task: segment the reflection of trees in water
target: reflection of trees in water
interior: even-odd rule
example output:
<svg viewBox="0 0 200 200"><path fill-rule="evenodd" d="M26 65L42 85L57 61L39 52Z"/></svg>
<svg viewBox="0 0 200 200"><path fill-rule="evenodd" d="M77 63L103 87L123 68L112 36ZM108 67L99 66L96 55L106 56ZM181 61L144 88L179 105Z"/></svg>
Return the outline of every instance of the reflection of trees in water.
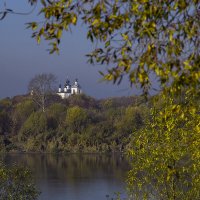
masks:
<svg viewBox="0 0 200 200"><path fill-rule="evenodd" d="M32 170L36 177L42 177L46 179L53 178L65 181L72 182L76 180L74 179L85 178L89 179L96 178L102 178L107 179L115 177L117 179L124 179L125 175L129 168L129 164L125 157L121 155L113 155L81 154L71 154L63 155L41 154L9 154L5 156L0 158L5 163L9 165L14 163L29 167Z"/></svg>

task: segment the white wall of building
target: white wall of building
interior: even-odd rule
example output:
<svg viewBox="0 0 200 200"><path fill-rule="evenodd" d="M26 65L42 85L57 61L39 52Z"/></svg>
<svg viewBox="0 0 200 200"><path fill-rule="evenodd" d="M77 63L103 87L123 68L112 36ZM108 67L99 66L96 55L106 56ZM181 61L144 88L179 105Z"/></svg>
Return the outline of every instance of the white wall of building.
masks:
<svg viewBox="0 0 200 200"><path fill-rule="evenodd" d="M73 94L81 94L82 92L80 85L79 85L77 80L76 79L73 86L70 86L70 84L65 86L63 90L61 89L63 88L59 87L57 95L58 94L62 99L66 99L67 98ZM70 91L72 92L69 92Z"/></svg>

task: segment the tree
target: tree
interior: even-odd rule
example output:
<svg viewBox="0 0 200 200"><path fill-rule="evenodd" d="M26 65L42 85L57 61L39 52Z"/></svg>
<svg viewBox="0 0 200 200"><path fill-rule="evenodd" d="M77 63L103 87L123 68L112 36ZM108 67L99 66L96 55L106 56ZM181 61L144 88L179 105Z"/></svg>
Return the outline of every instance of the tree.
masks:
<svg viewBox="0 0 200 200"><path fill-rule="evenodd" d="M144 114L142 113L142 109L138 107L132 107L130 106L126 108L124 115L121 121L121 128L123 132L128 135L134 131L138 130L139 128L143 126L144 120Z"/></svg>
<svg viewBox="0 0 200 200"><path fill-rule="evenodd" d="M172 1L166 0L132 0L113 0L115 1L99 0L95 1L91 0L82 0L78 1L72 0L59 0L55 1L41 0L42 6L40 13L44 18L44 22L40 23L34 22L28 23L28 27L33 29L34 31L32 36L37 39L38 44L41 38L48 40L52 46L50 53L57 52L60 41L64 30L71 30L70 27L77 24L77 20L81 20L87 27L88 31L87 36L92 42L95 40L99 41L99 46L95 47L94 51L87 55L91 63L107 64L111 67L106 74L102 73L105 79L120 83L123 76L128 74L131 85L133 84L142 88L146 95L151 87L152 90L152 82L155 78L160 84L160 87L166 89L169 85L177 85L176 90L181 86L187 86L191 90L196 91L200 80L200 70L199 66L200 60L199 54L200 50L200 13L199 8L200 4L200 0L176 0ZM32 0L31 3L37 2L37 0Z"/></svg>
<svg viewBox="0 0 200 200"><path fill-rule="evenodd" d="M96 108L98 107L97 102L95 99L89 96L87 96L84 94L81 94L77 95L71 95L70 98L67 99L69 103L69 105L73 107L74 106L76 105L80 107L87 108Z"/></svg>
<svg viewBox="0 0 200 200"><path fill-rule="evenodd" d="M82 133L81 132L86 125L88 120L87 112L82 108L77 106L73 106L75 107L72 107L67 110L66 121L67 126L69 126L72 130L73 131L78 133Z"/></svg>
<svg viewBox="0 0 200 200"><path fill-rule="evenodd" d="M22 167L14 167L8 168L5 166L1 166L0 164L0 199L3 200L17 200L22 199L31 200L35 200L38 198L39 194L38 190L37 190L35 185L33 182L32 175L29 170Z"/></svg>
<svg viewBox="0 0 200 200"><path fill-rule="evenodd" d="M11 119L8 113L4 111L0 111L0 135L3 135L9 133L11 125L12 121L11 123Z"/></svg>
<svg viewBox="0 0 200 200"><path fill-rule="evenodd" d="M130 83L142 88L144 94L148 94L149 89L153 89L152 82L156 79L160 85L160 89L166 89L170 85L176 85L176 90L182 86L186 86L194 92L199 88L200 73L199 69L200 57L199 59L200 43L199 44L200 37L200 13L199 8L200 4L200 0L132 0L115 0L111 1L105 0L82 0L78 1L74 0L27 0L33 7L37 2L41 2L41 8L39 12L44 17L44 21L27 23L27 28L32 28L33 32L32 37L36 38L38 44L42 38L49 41L51 46L50 53L59 52L58 46L61 40L63 31L69 31L71 26L75 26L80 19L87 27L88 31L87 36L92 42L99 41L99 46L95 44L95 49L87 55L91 63L108 64L110 67L107 74L101 73L105 79L120 83L124 75L128 75ZM0 12L2 20L10 13L16 13L5 6L4 10Z"/></svg>
<svg viewBox="0 0 200 200"><path fill-rule="evenodd" d="M65 118L67 110L66 106L62 104L59 103L55 103L53 104L48 108L47 115L47 123L48 129L55 129L62 126L64 122L63 118L64 119Z"/></svg>
<svg viewBox="0 0 200 200"><path fill-rule="evenodd" d="M132 138L130 153L133 161L132 164L132 170L130 171L128 180L129 184L129 188L134 199L166 199L170 200L185 199L191 199L198 200L200 196L199 190L200 186L200 179L199 175L200 161L199 147L200 143L200 115L196 113L199 111L199 102L194 102L197 101L186 94L185 101L181 104L170 97L164 103L162 109L152 109L152 117L145 127L138 132L135 132ZM188 106L184 106L186 102Z"/></svg>
<svg viewBox="0 0 200 200"><path fill-rule="evenodd" d="M0 102L0 110L2 111L6 111L7 113L10 109L11 111L12 105L11 99L7 98L4 99L1 99Z"/></svg>
<svg viewBox="0 0 200 200"><path fill-rule="evenodd" d="M37 112L33 112L27 119L22 126L19 133L19 138L21 141L25 141L30 137L34 137L45 132L47 129L47 118L44 112L39 112L39 111Z"/></svg>
<svg viewBox="0 0 200 200"><path fill-rule="evenodd" d="M10 114L10 112L12 109L12 104L11 99L7 98L0 100L0 135L3 135L9 133L11 129L12 122Z"/></svg>
<svg viewBox="0 0 200 200"><path fill-rule="evenodd" d="M15 106L15 110L13 111L12 118L13 123L12 126L12 132L15 134L17 134L23 124L31 114L32 112L36 111L36 106L32 100L30 99L28 99L19 103Z"/></svg>
<svg viewBox="0 0 200 200"><path fill-rule="evenodd" d="M54 92L55 92L55 88L54 87L56 82L56 78L55 75L51 74L52 73L47 74L43 74L45 73L36 75L35 76L29 83L28 89L31 94L32 97L35 102L42 108L43 112L45 112L46 104L47 97Z"/></svg>

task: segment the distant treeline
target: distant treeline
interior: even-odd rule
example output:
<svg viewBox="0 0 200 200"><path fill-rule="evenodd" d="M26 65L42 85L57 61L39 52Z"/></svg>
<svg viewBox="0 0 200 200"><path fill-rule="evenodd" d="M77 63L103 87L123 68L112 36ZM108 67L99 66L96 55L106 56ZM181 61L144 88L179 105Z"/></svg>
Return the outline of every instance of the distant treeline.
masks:
<svg viewBox="0 0 200 200"><path fill-rule="evenodd" d="M7 98L0 100L0 150L4 152L55 152L53 153L66 152L121 152L125 150L129 144L130 140L131 134L137 131L144 126L145 121L149 116L149 110L146 100L138 96L110 98L101 100L97 100L91 97L81 94L83 95L74 95L65 100L60 99L57 95L49 96L46 107L46 111L42 112L41 108L32 100L31 96L18 96L11 98Z"/></svg>

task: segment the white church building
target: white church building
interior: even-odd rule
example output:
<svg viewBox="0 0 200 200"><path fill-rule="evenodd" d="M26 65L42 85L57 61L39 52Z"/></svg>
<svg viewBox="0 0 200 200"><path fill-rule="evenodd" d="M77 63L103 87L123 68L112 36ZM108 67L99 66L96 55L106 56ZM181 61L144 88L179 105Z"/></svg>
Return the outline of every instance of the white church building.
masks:
<svg viewBox="0 0 200 200"><path fill-rule="evenodd" d="M75 81L73 85L70 84L70 80L68 79L67 79L63 89L62 88L61 84L60 83L59 88L57 94L63 99L65 99L74 94L81 94L82 92L81 88L78 82L78 79L75 79Z"/></svg>

